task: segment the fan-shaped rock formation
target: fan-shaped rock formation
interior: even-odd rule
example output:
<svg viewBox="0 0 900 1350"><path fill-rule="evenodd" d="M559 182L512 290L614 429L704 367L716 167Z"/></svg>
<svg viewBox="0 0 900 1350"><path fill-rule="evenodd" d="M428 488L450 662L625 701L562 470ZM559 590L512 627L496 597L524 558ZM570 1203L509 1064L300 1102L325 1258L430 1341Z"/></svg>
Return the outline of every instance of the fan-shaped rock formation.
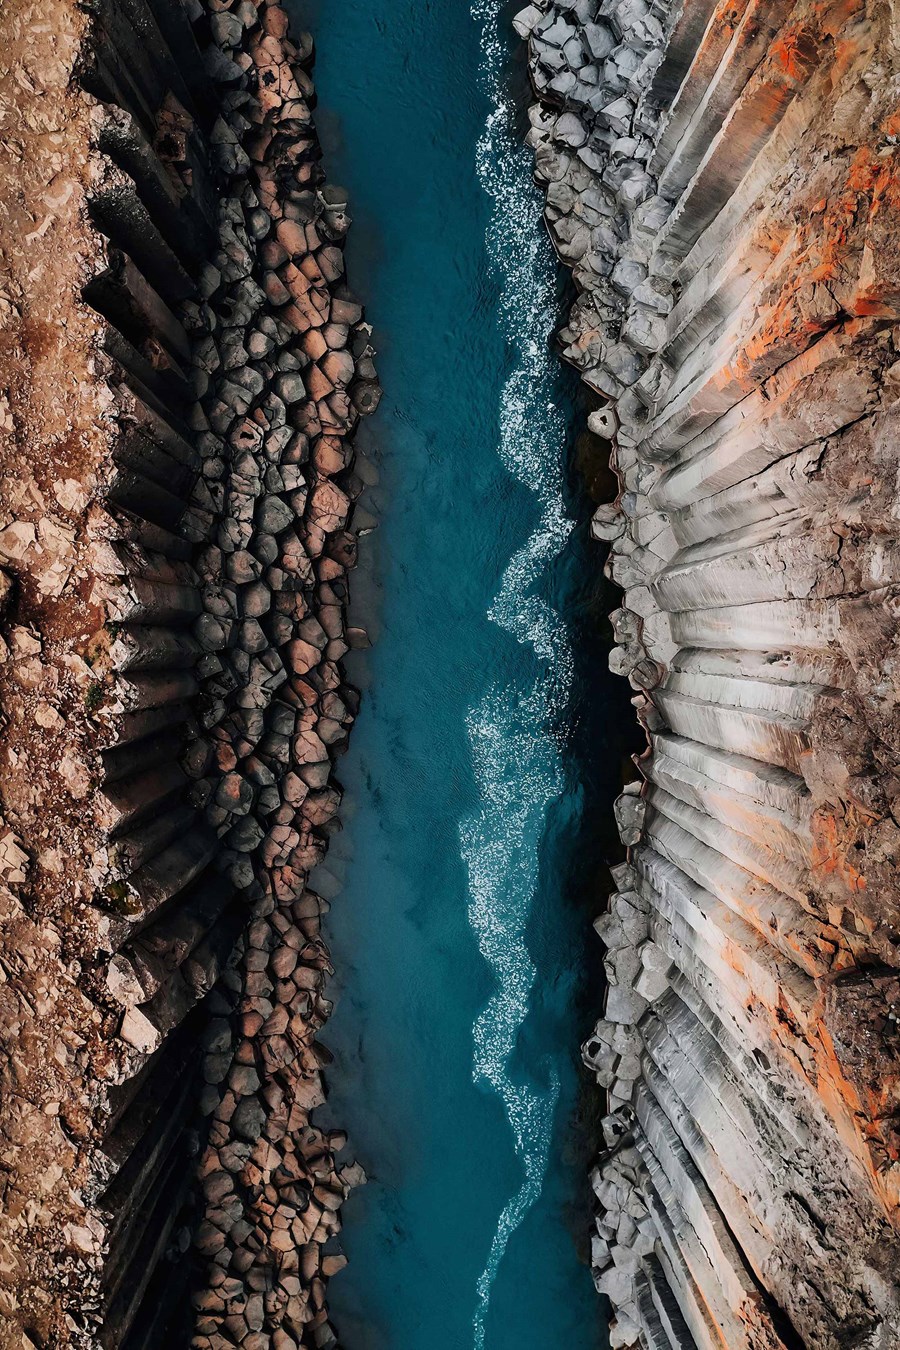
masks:
<svg viewBox="0 0 900 1350"><path fill-rule="evenodd" d="M617 806L620 832L631 853L598 929L607 949L607 1008L584 1052L608 1094L604 1152L596 1169L595 1281L615 1306L615 1347L888 1347L900 1344L898 940L898 417L900 181L900 30L894 5L859 0L664 4L653 0L553 0L518 15L537 98L530 134L550 232L579 292L560 344L599 399L590 427L610 441L622 492L594 518L596 537L610 542L609 572L623 589L613 666L630 679L649 748Z"/></svg>

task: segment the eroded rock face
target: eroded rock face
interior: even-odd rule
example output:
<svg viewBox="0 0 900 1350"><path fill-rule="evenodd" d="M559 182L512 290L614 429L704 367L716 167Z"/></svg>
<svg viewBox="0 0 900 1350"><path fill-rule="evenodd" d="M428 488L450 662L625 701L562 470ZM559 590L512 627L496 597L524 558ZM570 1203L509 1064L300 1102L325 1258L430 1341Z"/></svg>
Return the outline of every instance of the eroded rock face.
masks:
<svg viewBox="0 0 900 1350"><path fill-rule="evenodd" d="M599 399L590 428L610 441L622 492L596 514L595 535L610 544L609 572L624 590L612 666L630 679L650 747L616 813L631 856L598 928L607 948L607 1009L584 1053L609 1095L605 1150L596 1169L595 1281L615 1305L614 1346L892 1346L900 1343L897 1222L900 1217L897 850L897 431L900 51L895 7L855 0L818 4L566 0L532 5L518 16L537 96L530 136L551 235L579 290L561 345Z"/></svg>
<svg viewBox="0 0 900 1350"><path fill-rule="evenodd" d="M340 1204L362 1169L338 1157L347 1139L311 1124L327 1054L314 1039L330 1010L320 918L328 904L306 885L336 826L341 793L331 774L358 707L340 661L366 634L345 629L348 573L356 561L354 427L379 401L368 325L344 278L347 195L326 182L312 119L311 38L289 35L286 13L273 3L130 0L85 5L14 0L2 9L0 244L0 531L2 827L0 831L0 1344L7 1347L292 1347L335 1344L325 1305L325 1282L344 1262L336 1243Z"/></svg>

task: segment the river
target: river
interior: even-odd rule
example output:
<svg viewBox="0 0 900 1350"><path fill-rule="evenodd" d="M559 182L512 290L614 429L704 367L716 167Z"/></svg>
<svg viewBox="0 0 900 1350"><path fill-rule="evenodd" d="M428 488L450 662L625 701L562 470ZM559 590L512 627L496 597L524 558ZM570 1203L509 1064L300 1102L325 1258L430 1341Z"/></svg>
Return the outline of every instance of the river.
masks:
<svg viewBox="0 0 900 1350"><path fill-rule="evenodd" d="M373 325L385 401L360 438L366 480L364 564L354 583L354 616L369 626L375 647L347 667L364 694L362 712L338 775L345 789L344 828L317 883L335 899L329 923L336 1008L323 1037L334 1058L327 1074L329 1105L317 1118L346 1128L371 1181L345 1205L343 1244L351 1264L330 1283L331 1310L346 1350L593 1350L606 1345L603 1310L582 1257L589 1201L586 1120L595 1106L577 1055L599 1001L598 962L589 916L598 908L609 801L620 771L623 694L611 695L598 638L599 554L585 539L588 505L573 473L576 387L548 345L565 304L555 260L542 226L521 110L528 91L505 4L484 0L294 0L291 13L316 34L317 121L331 175L351 192L349 271ZM596 715L606 697L615 701L614 716Z"/></svg>

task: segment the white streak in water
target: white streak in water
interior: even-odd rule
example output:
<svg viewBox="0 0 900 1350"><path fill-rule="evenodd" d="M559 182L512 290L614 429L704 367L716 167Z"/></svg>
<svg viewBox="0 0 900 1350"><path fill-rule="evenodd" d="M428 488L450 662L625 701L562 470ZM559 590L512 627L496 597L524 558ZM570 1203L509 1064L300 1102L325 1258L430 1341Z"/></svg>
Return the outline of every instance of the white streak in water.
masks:
<svg viewBox="0 0 900 1350"><path fill-rule="evenodd" d="M556 737L572 675L572 654L564 621L534 589L563 547L571 527L563 505L564 417L551 401L555 361L549 345L556 313L555 262L541 222L541 208L531 179L531 154L517 138L514 105L503 83L508 54L498 28L504 0L473 0L472 16L481 26L481 84L493 107L477 148L478 177L493 203L487 241L490 258L502 285L499 315L515 362L501 395L499 455L509 472L534 493L541 513L539 526L508 564L488 617L534 651L541 667L531 690L494 686L466 718L482 811L460 825L461 843L469 874L469 917L482 954L495 973L496 991L474 1025L474 1080L488 1082L504 1103L525 1175L522 1184L503 1209L477 1289L478 1302L473 1325L475 1350L483 1350L491 1289L510 1237L541 1193L559 1085L553 1069L548 1091L512 1082L508 1070L536 974L524 939L538 880L538 847L548 806L563 789L562 764Z"/></svg>

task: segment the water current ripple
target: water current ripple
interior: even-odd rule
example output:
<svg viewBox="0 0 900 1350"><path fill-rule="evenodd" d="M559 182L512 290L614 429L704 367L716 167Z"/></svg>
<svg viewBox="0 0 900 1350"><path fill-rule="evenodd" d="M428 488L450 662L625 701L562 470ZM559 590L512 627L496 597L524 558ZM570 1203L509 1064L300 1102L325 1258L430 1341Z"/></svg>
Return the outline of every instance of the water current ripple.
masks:
<svg viewBox="0 0 900 1350"><path fill-rule="evenodd" d="M496 990L474 1024L473 1080L488 1084L502 1100L525 1176L501 1212L479 1283L473 1329L475 1350L483 1350L491 1289L510 1237L541 1193L560 1083L552 1064L544 1068L548 1089L512 1081L510 1064L536 975L526 944L526 929L539 884L539 845L548 808L564 789L561 736L574 665L565 621L539 591L573 527L565 512L563 493L565 418L552 397L555 359L549 345L557 312L555 260L541 222L541 205L531 177L531 153L518 139L515 104L505 84L510 51L502 29L504 0L476 0L470 11L481 32L480 85L492 108L477 147L477 175L492 204L487 236L488 259L500 286L499 315L512 363L500 399L498 453L508 472L533 493L541 516L535 530L509 562L487 617L533 652L535 676L530 689L495 684L467 715L467 726L481 810L460 823L460 838L469 884L468 916L482 955L494 971Z"/></svg>

